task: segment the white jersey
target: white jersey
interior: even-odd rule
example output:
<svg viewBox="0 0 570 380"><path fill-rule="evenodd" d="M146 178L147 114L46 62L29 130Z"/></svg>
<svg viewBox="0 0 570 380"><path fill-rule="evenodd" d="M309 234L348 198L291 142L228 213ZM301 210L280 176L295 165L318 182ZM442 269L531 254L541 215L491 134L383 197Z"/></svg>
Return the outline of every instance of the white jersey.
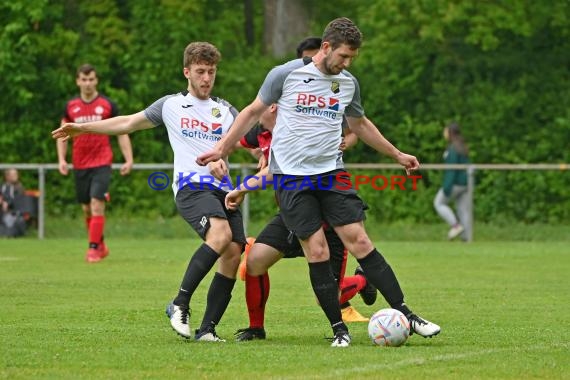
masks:
<svg viewBox="0 0 570 380"><path fill-rule="evenodd" d="M341 143L343 116L362 117L364 112L360 103L360 92L357 80L346 70L337 75L324 75L312 61L308 63L302 59L297 59L276 67L270 71L260 89L258 96L267 105L278 103L277 119L272 138L269 168L270 172L277 174L300 175L322 174L343 167L342 154L339 148Z"/></svg>
<svg viewBox="0 0 570 380"><path fill-rule="evenodd" d="M213 97L206 100L199 99L191 95L187 90L181 93L165 96L156 101L144 110L145 117L156 126L162 124L166 126L171 146L174 153L174 171L172 187L175 195L181 186L190 183L202 183L211 182L213 186L229 192L230 186L220 186L220 181L212 177L207 166L199 166L196 162L197 156L213 149L216 143L226 134L233 123L238 112L233 106L223 99ZM207 184L203 188L208 189Z"/></svg>

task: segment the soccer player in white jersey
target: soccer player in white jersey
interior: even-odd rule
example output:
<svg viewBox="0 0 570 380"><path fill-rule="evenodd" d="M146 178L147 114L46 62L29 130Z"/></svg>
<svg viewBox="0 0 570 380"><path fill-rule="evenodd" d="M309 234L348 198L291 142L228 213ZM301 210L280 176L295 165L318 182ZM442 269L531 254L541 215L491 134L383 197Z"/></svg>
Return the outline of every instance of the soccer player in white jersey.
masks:
<svg viewBox="0 0 570 380"><path fill-rule="evenodd" d="M343 115L347 119L350 129L363 141L377 151L393 158L408 171L419 169L419 162L414 156L401 152L384 137L373 123L366 118L360 100L358 81L346 70L357 55L361 44L362 34L355 24L347 18L338 18L328 24L323 34L321 48L310 64L305 65L300 58L271 69L259 91L257 98L241 112L229 134L216 145L215 149L199 156L197 162L202 165L219 159L229 152L239 138L252 128L263 111L273 103L277 103L279 108L272 142L269 167L279 185L276 190L285 224L299 239L308 261L310 278L314 292L333 329L332 347L348 347L351 340L347 327L342 320L337 293L338 289L329 262L329 250L322 227L322 218L334 228L346 247L357 260L368 280L377 288L383 288L384 281L393 281L386 274L387 263L369 239L363 224L364 216L363 203L354 189L337 185L349 179L342 177L343 168L342 157L339 151ZM407 316L414 332L425 337L439 334L440 327L409 312ZM313 183L313 190L306 182Z"/></svg>
<svg viewBox="0 0 570 380"><path fill-rule="evenodd" d="M180 214L205 241L193 254L183 278L178 294L166 309L172 328L184 338L193 338L199 341L223 341L216 333L215 328L227 308L236 279L236 273L245 241L241 211L231 211L225 208L224 199L229 186L222 186L219 180L227 174L227 163L225 157L204 167L195 164L198 155L211 149L228 131L238 112L228 102L210 95L215 82L217 66L221 55L216 47L206 42L192 42L185 48L183 72L188 81L187 90L160 98L144 110L134 114L116 117L101 121L80 124L67 123L52 132L53 137L65 139L87 132L114 135L119 135L155 127L162 124L166 127L174 156L173 190L177 207ZM207 304L201 324L192 335L189 323L191 297L201 281L217 261L218 266L207 295ZM212 186L203 181L207 177Z"/></svg>

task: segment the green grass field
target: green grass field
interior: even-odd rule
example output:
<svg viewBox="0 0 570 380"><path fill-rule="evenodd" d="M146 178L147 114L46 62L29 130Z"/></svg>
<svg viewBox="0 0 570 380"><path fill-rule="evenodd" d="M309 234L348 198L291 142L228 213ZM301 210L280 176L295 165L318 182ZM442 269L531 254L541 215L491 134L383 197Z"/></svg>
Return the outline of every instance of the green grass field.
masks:
<svg viewBox="0 0 570 380"><path fill-rule="evenodd" d="M11 379L47 378L56 379L161 379L165 378L210 379L334 379L338 378L443 379L521 379L570 378L570 326L568 322L570 311L570 244L566 242L477 242L470 244L439 242L386 242L377 244L394 268L413 310L442 326L442 333L431 340L414 335L400 348L374 347L368 339L365 322L349 324L354 343L347 349L333 349L323 337L331 335L326 318L315 302L309 282L306 263L301 259L283 260L271 270L272 287L266 319L267 340L239 343L232 340L234 330L248 326L243 282L238 281L228 310L217 330L227 343L198 343L181 339L171 330L163 308L175 294L189 257L200 241L175 239L107 239L112 254L102 263L89 265L84 263L84 239L49 239L42 241L26 238L19 240L0 240L0 378ZM204 308L208 276L193 299L193 325L199 324ZM352 303L366 316L386 306L381 298L372 306L365 306L357 295ZM350 258L349 271L354 269L355 261Z"/></svg>

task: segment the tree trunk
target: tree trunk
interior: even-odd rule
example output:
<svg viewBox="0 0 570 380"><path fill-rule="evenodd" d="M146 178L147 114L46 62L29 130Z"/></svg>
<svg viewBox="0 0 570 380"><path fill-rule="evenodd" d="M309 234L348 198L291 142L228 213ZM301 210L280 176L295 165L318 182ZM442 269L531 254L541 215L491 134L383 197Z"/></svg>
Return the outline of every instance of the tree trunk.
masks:
<svg viewBox="0 0 570 380"><path fill-rule="evenodd" d="M244 9L245 31L245 35L247 43L247 46L252 47L255 43L254 23L253 4L253 0L244 0Z"/></svg>
<svg viewBox="0 0 570 380"><path fill-rule="evenodd" d="M305 0L264 0L264 7L265 22L264 29L264 52L278 58L289 56L294 56L296 47L301 40L308 36L309 30L309 24L308 15L304 4Z"/></svg>

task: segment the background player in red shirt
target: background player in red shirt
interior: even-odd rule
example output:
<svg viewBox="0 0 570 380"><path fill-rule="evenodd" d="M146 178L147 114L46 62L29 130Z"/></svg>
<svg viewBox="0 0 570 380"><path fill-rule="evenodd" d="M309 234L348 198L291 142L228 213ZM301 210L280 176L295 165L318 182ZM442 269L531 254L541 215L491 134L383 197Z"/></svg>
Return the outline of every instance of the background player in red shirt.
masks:
<svg viewBox="0 0 570 380"><path fill-rule="evenodd" d="M103 234L105 222L105 202L109 197L108 193L112 172L111 166L113 157L109 136L98 134L83 134L73 138L72 162L74 171L77 201L82 205L88 233L88 248L86 256L86 260L91 263L100 261L108 255L109 251L103 240ZM70 122L81 123L107 119L118 115L117 107L112 101L97 91L98 78L95 68L89 64L84 64L78 68L76 75L76 83L80 91L79 96L72 99L67 102L61 124ZM133 160L131 143L128 135L118 135L118 142L125 161L120 170L121 175L126 175L132 170ZM57 140L57 148L59 171L62 175L67 175L69 171L66 159L67 151L67 141Z"/></svg>

